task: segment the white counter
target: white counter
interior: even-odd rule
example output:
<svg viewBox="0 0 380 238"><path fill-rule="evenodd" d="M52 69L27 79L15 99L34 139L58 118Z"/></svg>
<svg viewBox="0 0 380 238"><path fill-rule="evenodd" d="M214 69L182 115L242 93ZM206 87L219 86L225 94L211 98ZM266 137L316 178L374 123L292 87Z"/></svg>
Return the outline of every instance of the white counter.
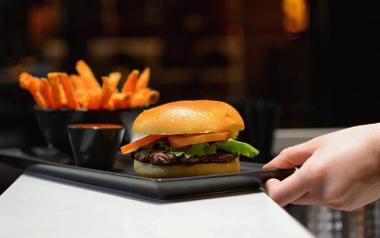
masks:
<svg viewBox="0 0 380 238"><path fill-rule="evenodd" d="M108 193L98 189L70 184L63 181L54 180L23 174L13 184L10 188L0 196L0 237L27 237L31 238L58 237L89 237L93 238L100 237L145 237L177 237L185 238L216 237L311 237L310 233L262 192L230 196L178 202L158 202L138 199L129 196L112 193Z"/></svg>

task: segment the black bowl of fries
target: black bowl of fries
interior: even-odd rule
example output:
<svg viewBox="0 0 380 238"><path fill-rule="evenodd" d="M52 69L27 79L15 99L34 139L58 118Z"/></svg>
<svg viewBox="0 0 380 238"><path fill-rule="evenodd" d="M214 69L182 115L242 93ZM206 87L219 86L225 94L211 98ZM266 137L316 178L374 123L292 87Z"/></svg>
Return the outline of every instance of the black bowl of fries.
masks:
<svg viewBox="0 0 380 238"><path fill-rule="evenodd" d="M128 142L133 136L131 126L136 116L145 108L157 103L159 96L159 92L148 87L151 69L147 68L140 74L138 70L133 70L127 77L125 81L120 88L118 86L121 79L121 73L117 72L113 72L108 75L101 78L102 83L100 85L90 68L83 60L79 60L76 65L77 74L69 74L59 72L49 73L46 78L38 78L24 72L19 76L20 87L29 91L36 102L35 113L38 122L42 132L45 137L48 144L65 153L71 154L70 146L67 133L67 126L71 124L86 123L108 123L125 125L126 129L124 142Z"/></svg>

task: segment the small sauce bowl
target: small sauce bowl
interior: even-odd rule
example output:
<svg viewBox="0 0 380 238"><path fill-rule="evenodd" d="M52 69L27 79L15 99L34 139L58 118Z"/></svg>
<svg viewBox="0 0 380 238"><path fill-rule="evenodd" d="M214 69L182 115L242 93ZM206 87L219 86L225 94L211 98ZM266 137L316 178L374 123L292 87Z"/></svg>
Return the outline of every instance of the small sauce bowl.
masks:
<svg viewBox="0 0 380 238"><path fill-rule="evenodd" d="M90 168L102 170L112 170L124 133L124 126L117 124L103 124L71 124L67 126L68 135L74 159L75 165Z"/></svg>

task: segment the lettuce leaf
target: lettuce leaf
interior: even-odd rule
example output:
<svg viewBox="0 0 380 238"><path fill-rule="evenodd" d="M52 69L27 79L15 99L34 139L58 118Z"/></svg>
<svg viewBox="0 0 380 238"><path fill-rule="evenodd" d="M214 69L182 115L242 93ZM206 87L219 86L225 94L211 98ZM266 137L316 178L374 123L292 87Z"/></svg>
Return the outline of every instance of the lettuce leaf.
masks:
<svg viewBox="0 0 380 238"><path fill-rule="evenodd" d="M252 158L258 155L259 153L259 151L257 149L250 145L246 143L238 141L233 139L229 139L229 140L223 142L219 142L215 143L217 148L234 154L241 155Z"/></svg>
<svg viewBox="0 0 380 238"><path fill-rule="evenodd" d="M207 155L216 154L217 150L221 150L237 155L241 155L252 158L259 154L258 150L249 144L232 139L222 142L210 143L203 143L191 145L190 147L182 148L178 149L174 149L170 147L165 143L161 141L157 143L159 147L174 154L177 157L185 156L183 157L188 158L195 156L203 156Z"/></svg>

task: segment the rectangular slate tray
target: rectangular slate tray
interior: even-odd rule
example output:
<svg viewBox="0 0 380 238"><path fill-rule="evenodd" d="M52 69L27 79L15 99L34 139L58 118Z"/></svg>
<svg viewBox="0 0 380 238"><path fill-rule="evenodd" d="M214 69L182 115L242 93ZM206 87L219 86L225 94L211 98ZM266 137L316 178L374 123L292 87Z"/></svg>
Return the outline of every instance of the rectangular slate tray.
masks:
<svg viewBox="0 0 380 238"><path fill-rule="evenodd" d="M108 189L117 190L128 193L153 198L166 200L179 199L195 196L200 196L216 194L223 194L246 191L259 191L263 183L270 178L284 179L295 171L293 169L265 171L261 169L262 165L256 163L241 161L241 171L236 173L202 176L175 178L165 178L157 179L141 177L134 174L132 163L127 163L124 167L115 169L115 171L106 171L84 168L69 164L70 160L67 156L60 155L42 148L37 154L38 148L24 150L22 149L0 149L0 162L1 162L24 168L30 173L36 173L55 177L61 179L97 186Z"/></svg>

